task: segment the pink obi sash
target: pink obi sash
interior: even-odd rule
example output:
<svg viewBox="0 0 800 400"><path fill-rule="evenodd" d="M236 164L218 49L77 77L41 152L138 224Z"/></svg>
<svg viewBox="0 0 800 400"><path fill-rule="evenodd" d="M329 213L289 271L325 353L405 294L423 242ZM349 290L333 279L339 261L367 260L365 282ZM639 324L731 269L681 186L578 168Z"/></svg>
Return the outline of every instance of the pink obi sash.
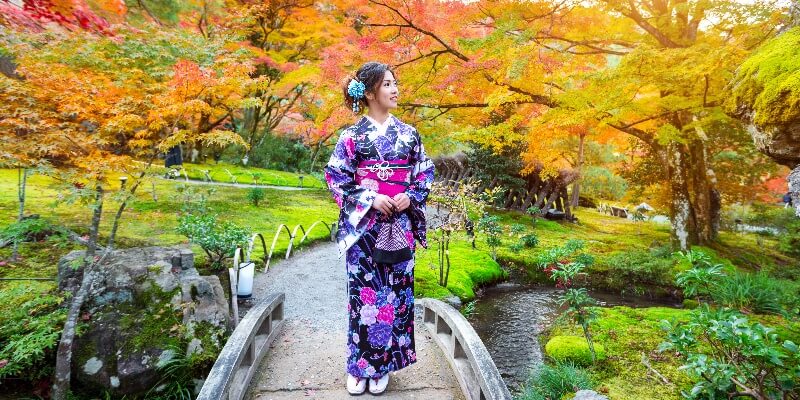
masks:
<svg viewBox="0 0 800 400"><path fill-rule="evenodd" d="M404 192L410 183L411 167L406 160L399 160L385 161L372 160L368 161L361 161L358 166L355 176L356 183L360 186L370 189L382 194L392 197L400 193Z"/></svg>

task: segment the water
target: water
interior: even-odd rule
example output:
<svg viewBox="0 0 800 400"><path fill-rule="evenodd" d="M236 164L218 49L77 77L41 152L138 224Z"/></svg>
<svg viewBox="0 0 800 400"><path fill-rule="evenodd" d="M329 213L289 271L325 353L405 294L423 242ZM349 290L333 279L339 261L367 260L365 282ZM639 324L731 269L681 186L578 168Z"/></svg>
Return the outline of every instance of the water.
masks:
<svg viewBox="0 0 800 400"><path fill-rule="evenodd" d="M486 290L484 295L476 303L474 311L470 317L469 321L483 341L507 384L512 391L516 391L528 378L531 369L543 363L543 344L539 340L539 335L549 329L558 316L559 298L563 290L547 287L534 287L508 283L504 283ZM672 305L644 298L627 296L624 298L618 295L592 291L591 295L603 306L623 305L633 307L646 307Z"/></svg>

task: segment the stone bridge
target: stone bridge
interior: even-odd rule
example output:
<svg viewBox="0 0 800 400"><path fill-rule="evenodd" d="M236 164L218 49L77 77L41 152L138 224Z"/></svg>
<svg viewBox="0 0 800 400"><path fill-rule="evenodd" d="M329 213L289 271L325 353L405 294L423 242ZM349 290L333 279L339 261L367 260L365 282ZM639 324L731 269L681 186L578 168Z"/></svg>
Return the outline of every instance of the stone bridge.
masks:
<svg viewBox="0 0 800 400"><path fill-rule="evenodd" d="M343 260L338 259L335 243L324 243L306 249L292 258L275 264L265 273L257 274L254 286L255 305L247 312L227 342L202 388L198 400L280 399L316 398L337 400L351 398L345 389L346 297L346 276ZM468 399L511 399L511 395L479 337L457 310L437 300L418 298L416 306L416 340L418 363L394 374L383 397L389 399Z"/></svg>

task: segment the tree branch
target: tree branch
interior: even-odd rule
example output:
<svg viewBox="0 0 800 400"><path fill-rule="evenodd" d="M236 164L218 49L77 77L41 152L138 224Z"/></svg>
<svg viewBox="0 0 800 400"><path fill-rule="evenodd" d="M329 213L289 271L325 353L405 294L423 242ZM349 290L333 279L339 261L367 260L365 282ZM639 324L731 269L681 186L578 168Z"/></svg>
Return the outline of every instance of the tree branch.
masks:
<svg viewBox="0 0 800 400"><path fill-rule="evenodd" d="M638 25L656 39L662 46L670 48L676 48L685 47L678 44L673 41L668 37L647 21L645 19L637 9L636 6L632 0L628 0L629 10L618 9L618 11L627 17L630 18Z"/></svg>
<svg viewBox="0 0 800 400"><path fill-rule="evenodd" d="M430 37L441 44L447 51L463 61L468 62L469 58L443 41L442 39L432 32L426 30L413 24L411 20L407 18L397 9L389 5L376 0L368 0L373 4L385 7L392 11L404 21L405 21L409 28L413 29L425 35ZM392 26L398 26L397 24Z"/></svg>

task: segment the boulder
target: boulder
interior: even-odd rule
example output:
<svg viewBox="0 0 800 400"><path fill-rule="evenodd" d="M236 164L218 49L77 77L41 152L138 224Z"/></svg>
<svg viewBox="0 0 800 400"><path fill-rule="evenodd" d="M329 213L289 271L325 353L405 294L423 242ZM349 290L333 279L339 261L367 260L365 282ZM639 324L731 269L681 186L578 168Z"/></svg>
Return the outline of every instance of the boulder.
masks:
<svg viewBox="0 0 800 400"><path fill-rule="evenodd" d="M162 376L157 369L173 358L193 353L193 359L212 363L223 345L232 323L222 285L217 276L201 276L193 266L193 254L186 249L157 247L118 250L109 255L102 265L96 268L90 281L91 287L81 313L82 331L73 344L72 375L82 385L95 390L107 390L116 396L143 394L160 383ZM77 268L84 253L80 251L73 251L60 260L58 268L59 289L75 293L82 279L84 268Z"/></svg>
<svg viewBox="0 0 800 400"><path fill-rule="evenodd" d="M603 395L591 390L587 390L579 390L571 400L609 400L608 396Z"/></svg>
<svg viewBox="0 0 800 400"><path fill-rule="evenodd" d="M798 165L787 177L789 192L792 197L792 203L795 209L795 215L800 218L800 165Z"/></svg>

